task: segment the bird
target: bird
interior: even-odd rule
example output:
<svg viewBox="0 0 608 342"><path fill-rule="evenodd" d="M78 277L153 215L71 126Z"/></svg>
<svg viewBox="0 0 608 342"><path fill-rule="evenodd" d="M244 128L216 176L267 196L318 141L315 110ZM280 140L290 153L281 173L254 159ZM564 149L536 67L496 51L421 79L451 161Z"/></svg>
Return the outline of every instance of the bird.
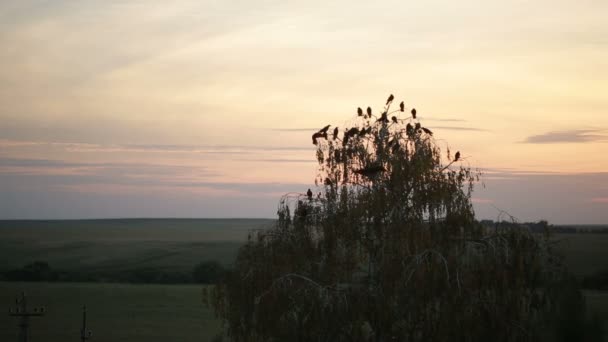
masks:
<svg viewBox="0 0 608 342"><path fill-rule="evenodd" d="M360 106L359 108L358 106L357 111L358 116L363 116L363 111Z"/></svg>
<svg viewBox="0 0 608 342"><path fill-rule="evenodd" d="M398 120L396 116L392 116L391 118L392 122L396 124L397 122L398 124Z"/></svg>
<svg viewBox="0 0 608 342"><path fill-rule="evenodd" d="M353 172L369 178L370 178L374 176L380 172L386 171L386 169L381 165L372 165L374 166L369 166L362 169L356 170Z"/></svg>
<svg viewBox="0 0 608 342"><path fill-rule="evenodd" d="M410 135L413 133L413 127L409 122L406 126L406 132L409 136Z"/></svg>
<svg viewBox="0 0 608 342"><path fill-rule="evenodd" d="M367 107L367 114L370 118L372 115L372 111L371 107Z"/></svg>
<svg viewBox="0 0 608 342"><path fill-rule="evenodd" d="M343 146L346 146L350 137L355 135L359 133L359 130L355 127L353 127L346 131L344 137L343 142Z"/></svg>
<svg viewBox="0 0 608 342"><path fill-rule="evenodd" d="M326 133L331 126L332 125L328 125L319 130L319 133Z"/></svg>
<svg viewBox="0 0 608 342"><path fill-rule="evenodd" d="M387 100L386 105L389 105L394 99L394 95L392 94L391 93Z"/></svg>
<svg viewBox="0 0 608 342"><path fill-rule="evenodd" d="M415 120L416 118L416 113L417 113L415 108L414 107L411 111L412 116Z"/></svg>
<svg viewBox="0 0 608 342"><path fill-rule="evenodd" d="M404 104L403 100L400 104L400 111L403 112L404 112Z"/></svg>
<svg viewBox="0 0 608 342"><path fill-rule="evenodd" d="M335 127L333 133L333 140L336 140L338 136L339 131L338 127Z"/></svg>
<svg viewBox="0 0 608 342"><path fill-rule="evenodd" d="M430 129L429 129L425 127L422 127L422 129L425 133L431 135L432 137L433 133Z"/></svg>
<svg viewBox="0 0 608 342"><path fill-rule="evenodd" d="M388 112L383 112L380 118L376 120L376 122L381 121L379 122L384 122L384 123L388 122L387 113Z"/></svg>
<svg viewBox="0 0 608 342"><path fill-rule="evenodd" d="M460 153L461 152L457 151L454 158L454 162L458 161L460 158Z"/></svg>
<svg viewBox="0 0 608 342"><path fill-rule="evenodd" d="M312 192L310 188L309 188L306 194L307 194L308 199L311 200L312 200L313 193Z"/></svg>
<svg viewBox="0 0 608 342"><path fill-rule="evenodd" d="M353 136L359 133L359 129L357 127L353 127L351 128L345 133L349 136Z"/></svg>
<svg viewBox="0 0 608 342"><path fill-rule="evenodd" d="M327 135L326 133L317 132L312 135L312 140L314 145L317 145L317 139L324 137L328 136Z"/></svg>

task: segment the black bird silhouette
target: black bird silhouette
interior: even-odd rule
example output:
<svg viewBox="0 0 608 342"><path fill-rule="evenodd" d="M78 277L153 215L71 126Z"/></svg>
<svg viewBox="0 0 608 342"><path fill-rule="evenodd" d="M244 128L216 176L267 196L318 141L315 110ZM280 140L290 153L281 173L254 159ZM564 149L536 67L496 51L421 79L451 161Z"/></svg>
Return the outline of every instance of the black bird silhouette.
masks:
<svg viewBox="0 0 608 342"><path fill-rule="evenodd" d="M359 133L359 129L355 127L353 127L349 129L346 134L349 136L353 136Z"/></svg>
<svg viewBox="0 0 608 342"><path fill-rule="evenodd" d="M363 111L360 106L359 108L358 106L357 111L358 116L363 116Z"/></svg>
<svg viewBox="0 0 608 342"><path fill-rule="evenodd" d="M372 111L371 107L367 107L367 114L370 118L372 115Z"/></svg>
<svg viewBox="0 0 608 342"><path fill-rule="evenodd" d="M400 111L403 112L404 112L404 104L403 100L400 104Z"/></svg>
<svg viewBox="0 0 608 342"><path fill-rule="evenodd" d="M391 118L392 122L396 124L397 122L398 124L398 120L396 116L392 116Z"/></svg>
<svg viewBox="0 0 608 342"><path fill-rule="evenodd" d="M458 161L460 158L460 153L461 152L457 151L454 158L454 162Z"/></svg>
<svg viewBox="0 0 608 342"><path fill-rule="evenodd" d="M325 137L326 139L327 135L326 133L319 132L312 134L312 140L314 145L317 145L317 139Z"/></svg>
<svg viewBox="0 0 608 342"><path fill-rule="evenodd" d="M312 200L313 193L312 192L310 188L309 188L307 192L307 196L309 200Z"/></svg>
<svg viewBox="0 0 608 342"><path fill-rule="evenodd" d="M326 133L331 126L332 125L328 125L319 130L319 133Z"/></svg>
<svg viewBox="0 0 608 342"><path fill-rule="evenodd" d="M383 112L380 118L376 120L376 122L380 121L381 122L387 123L388 122L387 113L388 112Z"/></svg>
<svg viewBox="0 0 608 342"><path fill-rule="evenodd" d="M415 120L416 118L416 113L417 113L415 108L414 107L411 111L412 116Z"/></svg>
<svg viewBox="0 0 608 342"><path fill-rule="evenodd" d="M413 127L409 122L406 126L406 132L409 136L410 135L413 133Z"/></svg>
<svg viewBox="0 0 608 342"><path fill-rule="evenodd" d="M335 127L333 133L333 140L336 140L338 136L339 131L338 127Z"/></svg>
<svg viewBox="0 0 608 342"><path fill-rule="evenodd" d="M433 134L433 132L429 129L425 127L422 127L422 130L426 133L432 136Z"/></svg>
<svg viewBox="0 0 608 342"><path fill-rule="evenodd" d="M355 135L359 133L359 131L356 127L352 127L354 128L351 128L345 132L343 140L343 146L346 146L350 137Z"/></svg>
<svg viewBox="0 0 608 342"><path fill-rule="evenodd" d="M387 170L381 165L373 165L363 168L364 169L355 170L354 173L356 173L366 177L370 178L381 172L383 172Z"/></svg>
<svg viewBox="0 0 608 342"><path fill-rule="evenodd" d="M390 104L394 99L393 93L392 95L391 93L387 100L386 105Z"/></svg>

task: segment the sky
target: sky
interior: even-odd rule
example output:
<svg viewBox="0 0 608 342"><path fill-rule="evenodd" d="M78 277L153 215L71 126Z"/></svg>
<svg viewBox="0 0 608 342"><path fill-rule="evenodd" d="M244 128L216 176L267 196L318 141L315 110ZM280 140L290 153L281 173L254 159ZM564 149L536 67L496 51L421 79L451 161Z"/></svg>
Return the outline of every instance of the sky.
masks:
<svg viewBox="0 0 608 342"><path fill-rule="evenodd" d="M326 124L341 126L355 115L357 106L380 109L389 94L417 109L421 124L432 129L441 144L462 152L466 165L484 172L472 198L479 218L496 218L502 209L522 221L548 220L559 224L608 224L608 25L606 0L468 1L437 0L421 1L209 1L17 0L0 1L0 219L23 218L197 217L275 217L279 197L288 192L304 192L313 185L317 169L310 134Z"/></svg>

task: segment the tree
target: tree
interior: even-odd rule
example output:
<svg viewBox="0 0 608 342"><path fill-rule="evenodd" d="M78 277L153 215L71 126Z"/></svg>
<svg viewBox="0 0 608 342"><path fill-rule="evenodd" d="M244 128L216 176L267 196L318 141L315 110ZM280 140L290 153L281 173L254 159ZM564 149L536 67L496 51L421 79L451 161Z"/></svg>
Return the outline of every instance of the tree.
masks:
<svg viewBox="0 0 608 342"><path fill-rule="evenodd" d="M317 194L287 194L280 200L276 225L268 230L252 232L246 244L240 249L233 271L216 287L211 299L217 314L225 321L228 335L235 341L447 341L477 341L491 339L495 341L537 341L547 314L555 305L557 286L551 285L562 279L563 269L547 240L520 226L485 228L475 220L471 196L479 174L466 165L460 153L442 152L430 129L420 125L413 108L407 116L403 102L397 110L391 111L391 97L379 115L375 117L370 107L365 115L360 108L350 127L334 135L328 134L327 126L312 136L320 169L315 182L319 190Z"/></svg>

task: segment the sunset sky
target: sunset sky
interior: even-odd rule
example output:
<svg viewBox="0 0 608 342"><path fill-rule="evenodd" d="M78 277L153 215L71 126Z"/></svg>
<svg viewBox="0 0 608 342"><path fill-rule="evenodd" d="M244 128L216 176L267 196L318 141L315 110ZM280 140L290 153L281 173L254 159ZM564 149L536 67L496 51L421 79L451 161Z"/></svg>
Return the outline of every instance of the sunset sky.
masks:
<svg viewBox="0 0 608 342"><path fill-rule="evenodd" d="M380 109L390 92L409 107L416 107L422 124L433 130L441 146L461 151L466 165L483 170L485 189L480 183L473 196L479 218L496 218L499 207L523 221L545 219L553 223L608 224L608 0L467 1L440 0L420 1L163 1L24 1L0 1L0 219L17 218L195 217L275 217L278 200L284 192L305 192L313 183L317 168L309 135L326 124L341 126L355 115L357 106Z"/></svg>

